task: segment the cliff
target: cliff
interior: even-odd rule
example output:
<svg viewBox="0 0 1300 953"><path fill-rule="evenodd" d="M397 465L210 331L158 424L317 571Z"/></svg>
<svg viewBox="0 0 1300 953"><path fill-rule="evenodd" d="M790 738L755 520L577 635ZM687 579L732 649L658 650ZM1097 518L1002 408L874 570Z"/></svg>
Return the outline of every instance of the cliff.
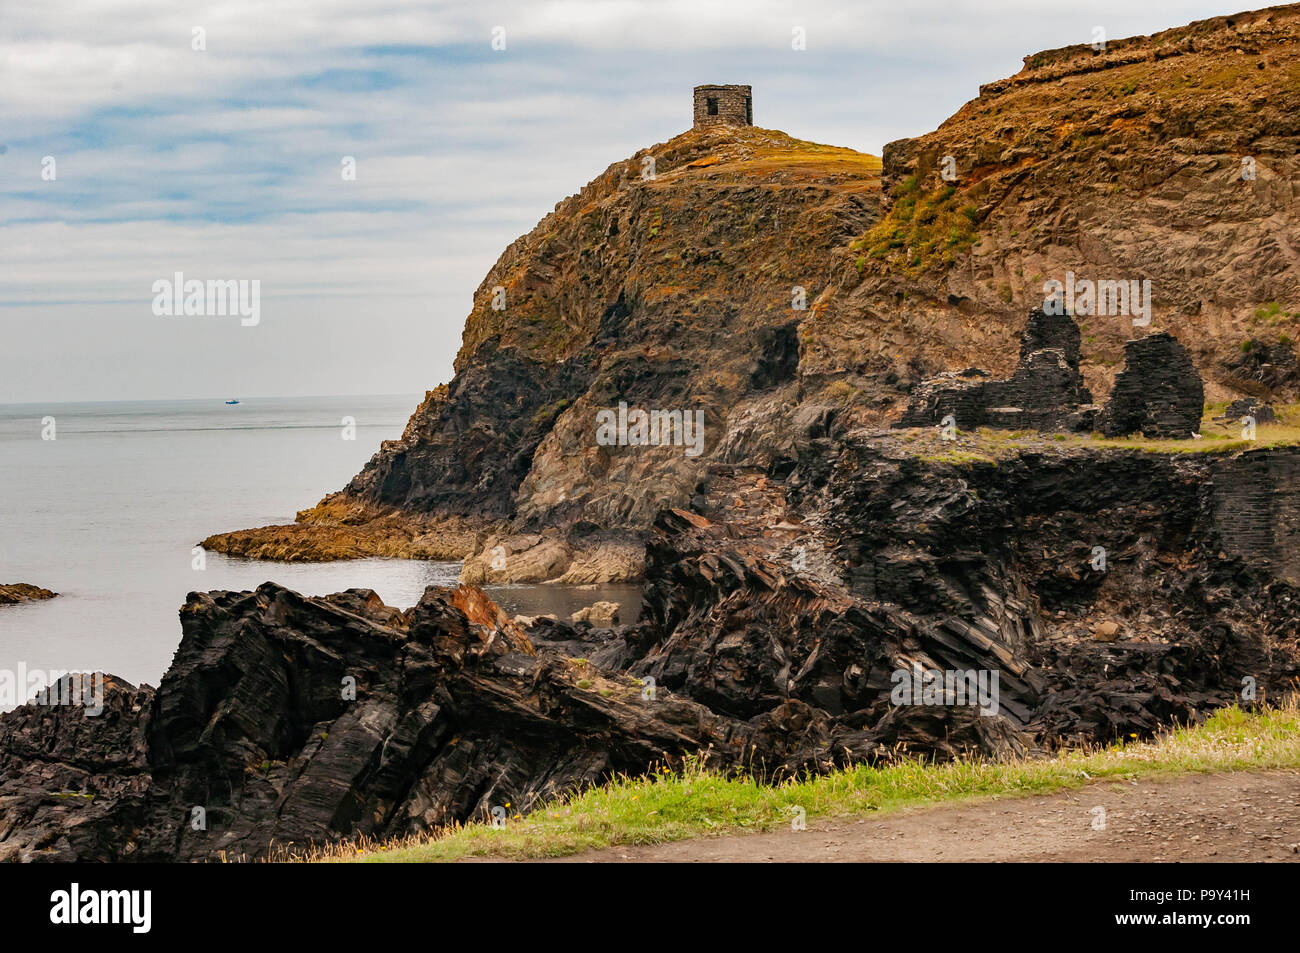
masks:
<svg viewBox="0 0 1300 953"><path fill-rule="evenodd" d="M387 443L346 487L299 515L296 524L213 536L203 545L229 553L283 559L315 559L377 554L466 559L465 581L546 580L585 582L634 577L641 572L645 531L664 507L684 507L706 490L710 465L747 465L780 477L792 467L792 433L835 419L838 431L897 422L910 395L926 378L972 366L1010 376L1024 313L1043 301L1048 281L1150 281L1149 324L1135 326L1131 314L1075 314L1082 329L1078 373L1099 402L1110 393L1130 339L1167 331L1183 345L1205 380L1205 399L1219 404L1244 395L1285 402L1300 395L1300 367L1293 347L1300 302L1296 187L1300 141L1300 7L1292 5L1200 22L1146 37L1111 41L1103 52L1079 45L1028 56L1020 73L989 85L932 133L887 145L882 160L756 128L691 131L613 165L507 249L476 291L452 381L429 392L398 441ZM701 413L704 451L693 457L680 446L610 446L599 441L597 414L619 407Z"/></svg>
<svg viewBox="0 0 1300 953"><path fill-rule="evenodd" d="M1020 313L1044 299L1044 281L1068 278L1151 281L1152 325L1135 329L1127 316L1083 316L1085 378L1099 398L1108 393L1127 338L1164 328L1187 345L1210 386L1209 400L1266 391L1294 401L1300 381L1293 345L1300 308L1296 180L1300 124L1300 7L1290 5L1198 22L1149 36L1111 41L1102 52L1084 44L1027 56L1020 74L991 84L931 134L888 144L882 157L887 215L855 244L864 261L861 275L843 272L834 309L826 309L801 357L801 370L857 372L876 391L876 375L861 375L872 358L925 341L925 372L966 366L984 349L1006 353Z"/></svg>
<svg viewBox="0 0 1300 953"><path fill-rule="evenodd" d="M814 310L849 242L879 218L879 160L849 150L817 145L768 130L726 128L689 132L616 164L509 247L478 288L451 383L429 392L398 441L387 443L347 487L300 516L298 525L214 537L203 544L227 552L276 558L325 558L372 553L456 558L481 554L467 570L467 581L506 578L587 582L640 574L642 532L663 507L687 505L709 458L750 456L747 417L798 403L799 321ZM703 413L704 454L692 457L685 446L603 446L597 443L596 414L621 403L635 409ZM492 570L487 554L501 545L507 568ZM642 177L652 157L654 176Z"/></svg>

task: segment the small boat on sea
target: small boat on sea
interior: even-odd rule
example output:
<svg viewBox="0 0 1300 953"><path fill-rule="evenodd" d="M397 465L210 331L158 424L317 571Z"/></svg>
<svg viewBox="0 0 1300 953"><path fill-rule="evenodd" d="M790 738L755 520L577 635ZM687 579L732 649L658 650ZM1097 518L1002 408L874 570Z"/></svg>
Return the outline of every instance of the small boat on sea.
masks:
<svg viewBox="0 0 1300 953"><path fill-rule="evenodd" d="M225 404L230 405L235 405L240 403L240 401L236 399L232 399L225 401Z"/></svg>

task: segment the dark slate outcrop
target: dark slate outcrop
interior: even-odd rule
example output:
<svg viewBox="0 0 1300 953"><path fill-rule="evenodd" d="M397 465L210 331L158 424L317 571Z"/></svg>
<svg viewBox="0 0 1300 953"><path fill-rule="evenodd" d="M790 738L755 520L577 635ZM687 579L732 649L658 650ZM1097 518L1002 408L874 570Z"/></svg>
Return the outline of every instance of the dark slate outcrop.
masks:
<svg viewBox="0 0 1300 953"><path fill-rule="evenodd" d="M1047 349L1053 349L1061 351L1068 366L1078 368L1081 358L1081 331L1070 315L1063 313L1049 313L1042 308L1035 308L1030 311L1029 317L1021 337L1020 358L1022 362L1035 352Z"/></svg>
<svg viewBox="0 0 1300 953"><path fill-rule="evenodd" d="M1214 418L1217 422L1238 423L1245 417L1250 416L1254 418L1256 424L1274 423L1277 419L1273 406L1254 397L1244 397L1231 402L1220 417Z"/></svg>
<svg viewBox="0 0 1300 953"><path fill-rule="evenodd" d="M1293 520L1275 518L1300 506L1300 489L1290 489L1300 451L1249 453L1233 458L1055 450L965 466L924 462L900 453L883 438L853 434L820 472L810 472L799 494L831 515L796 542L834 554L835 574L792 571L793 542L762 544L739 528L680 513L667 514L648 548L644 621L629 633L628 669L731 716L748 717L793 698L824 714L833 737L854 751L902 742L909 751L943 758L966 749L1000 753L1148 735L1173 721L1197 721L1215 707L1239 701L1243 676L1280 691L1300 669L1300 621L1292 609L1300 595L1300 533ZM967 719L969 709L899 709L890 700L890 676L919 663L926 670L997 671L1001 695L998 716ZM1262 493L1276 498L1258 519L1244 524L1237 511ZM1118 637L1107 641L1094 633L1104 621L1116 626ZM1098 546L1107 560L1095 568Z"/></svg>
<svg viewBox="0 0 1300 953"><path fill-rule="evenodd" d="M1253 394L1256 388L1263 392L1285 391L1295 387L1300 380L1300 361L1293 346L1289 340L1270 342L1252 337L1224 363L1228 373L1225 383Z"/></svg>
<svg viewBox="0 0 1300 953"><path fill-rule="evenodd" d="M1111 437L1140 433L1145 437L1186 439L1199 432L1204 402L1203 383L1194 363L1177 339L1167 332L1158 332L1125 344L1125 365L1117 376L1111 395L1098 418L1098 428L1103 435Z"/></svg>
<svg viewBox="0 0 1300 953"><path fill-rule="evenodd" d="M253 592L191 594L181 613L184 638L157 691L109 679L103 715L90 718L81 707L28 704L0 718L0 860L205 860L262 856L273 850L356 835L383 837L427 830L464 819L489 819L492 806L523 813L540 800L711 748L708 762L725 769L749 750L757 727L718 717L697 703L664 693L647 703L641 684L538 649L479 589L429 589L416 607L403 612L387 607L368 589L310 599L268 582ZM776 764L787 760L801 741L770 732L761 750Z"/></svg>
<svg viewBox="0 0 1300 953"><path fill-rule="evenodd" d="M1051 447L963 465L917 458L890 436L855 432L836 442L809 440L788 480L750 476L790 517L774 526L736 468L721 468L700 491L709 515L670 508L659 516L647 547L647 589L638 623L608 630L543 618L523 631L475 587L432 588L408 611L386 606L368 589L310 599L268 582L253 592L191 593L181 611L182 642L157 691L108 678L102 714L91 718L81 707L30 703L0 717L0 860L208 860L257 856L343 838L390 838L489 817L494 806L525 814L549 798L699 754L714 769L774 778L905 757L1033 755L1066 745L1146 736L1238 701L1247 676L1268 696L1300 679L1300 448L1277 448L1238 454L1165 455ZM895 676L915 669L997 675L997 712L984 716L971 704L895 704Z"/></svg>
<svg viewBox="0 0 1300 953"><path fill-rule="evenodd" d="M435 511L466 516L498 518L512 514L518 489L527 474L536 449L563 409L591 385L592 372L583 362L553 364L533 360L489 342L483 345L480 361L456 376L443 394L435 392L417 409L400 441L387 442L347 487L342 495L397 506L417 512Z"/></svg>

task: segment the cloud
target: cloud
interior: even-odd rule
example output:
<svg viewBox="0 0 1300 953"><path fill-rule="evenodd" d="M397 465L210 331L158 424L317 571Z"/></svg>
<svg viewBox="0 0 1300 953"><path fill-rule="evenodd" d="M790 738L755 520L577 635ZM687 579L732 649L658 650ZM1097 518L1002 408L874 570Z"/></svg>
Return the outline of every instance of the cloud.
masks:
<svg viewBox="0 0 1300 953"><path fill-rule="evenodd" d="M836 0L544 0L524 3L393 0L236 0L178 5L172 0L46 0L7 7L0 33L0 233L9 267L0 273L0 331L36 351L0 351L0 401L181 396L192 392L202 375L180 373L201 346L214 368L260 368L243 393L319 393L324 380L347 392L388 382L386 390L419 391L448 378L470 297L501 249L610 164L689 126L690 86L705 82L751 82L758 124L875 153L890 139L927 132L977 93L978 84L1015 72L1026 53L1087 40L1098 23L1112 36L1148 32L1223 12L1197 0L1147 4L1021 1L845 4ZM139 307L152 281L177 271L215 277L260 277L278 319L250 359L247 338L177 322L161 334ZM321 351L318 342L354 340L383 330L384 373L359 373L357 347ZM356 181L340 176L343 156L356 158ZM490 48L495 26L505 27L506 50ZM795 26L806 31L807 50L790 48ZM45 156L56 159L57 179L40 177ZM59 341L46 347L43 328L58 325ZM305 371L298 358L309 349L317 363ZM194 49L195 28L203 29L206 49Z"/></svg>

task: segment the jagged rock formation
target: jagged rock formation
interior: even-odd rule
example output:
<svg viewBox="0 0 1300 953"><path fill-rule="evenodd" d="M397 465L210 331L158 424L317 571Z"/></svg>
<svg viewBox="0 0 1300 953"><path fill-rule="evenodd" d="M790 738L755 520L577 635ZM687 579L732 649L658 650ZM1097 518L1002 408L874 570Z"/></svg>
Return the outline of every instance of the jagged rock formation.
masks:
<svg viewBox="0 0 1300 953"><path fill-rule="evenodd" d="M381 835L427 829L511 803L511 813L527 810L538 799L712 746L720 767L735 762L755 730L715 716L697 704L665 694L651 706L642 702L640 682L598 672L549 652L542 652L477 589L430 590L416 607L403 613L383 605L371 591L357 590L312 600L268 583L251 593L192 594L182 610L184 639L157 692L109 679L103 716L89 719L80 708L26 705L0 718L0 860L202 860L262 855L270 848L362 833ZM770 752L779 761L792 753L774 734Z"/></svg>
<svg viewBox="0 0 1300 953"><path fill-rule="evenodd" d="M38 600L54 598L58 594L50 590L24 583L0 585L0 605L10 605L32 600Z"/></svg>
<svg viewBox="0 0 1300 953"><path fill-rule="evenodd" d="M474 588L432 589L409 611L390 608L364 589L310 599L269 583L250 593L191 594L181 612L183 641L157 692L110 679L102 717L86 718L78 708L29 705L0 717L0 857L10 859L210 859L359 834L385 838L476 817L508 802L522 814L549 796L699 752L716 768L775 776L906 756L1037 754L1064 745L1146 735L1236 701L1247 676L1264 699L1300 678L1300 448L1263 449L1234 455L1121 452L1043 445L959 464L908 452L891 432L839 434L826 420L797 436L797 465L780 480L747 468L713 464L688 510L666 510L650 535L643 616L635 625L612 630L538 617L525 632ZM976 694L897 699L900 672L966 673L997 690L983 715ZM194 807L203 807L205 829L194 828Z"/></svg>
<svg viewBox="0 0 1300 953"><path fill-rule="evenodd" d="M1098 428L1103 435L1112 437L1140 433L1145 437L1186 439L1199 432L1204 400L1203 384L1195 366L1180 343L1169 332L1161 332L1127 342L1125 349L1125 366L1117 377L1111 394L1098 419Z"/></svg>
<svg viewBox="0 0 1300 953"><path fill-rule="evenodd" d="M211 537L204 545L230 553L277 558L331 558L370 554L466 559L464 581L552 580L588 582L639 575L644 532L664 506L686 506L712 463L789 470L797 435L831 416L841 429L896 420L921 381L978 364L1010 391L987 404L989 420L1014 427L1088 425L1026 410L1025 387L1073 400L1077 369L1091 394L1106 395L1133 325L1128 313L1087 316L1079 356L1033 358L1012 374L1012 345L1022 314L1042 299L1048 279L1151 280L1155 326L1178 326L1216 402L1242 395L1288 400L1300 393L1300 370L1291 341L1299 339L1300 263L1287 237L1300 231L1294 182L1300 181L1300 92L1292 72L1300 44L1300 6L1286 6L1191 24L1148 37L1111 40L1102 53L1082 45L1031 55L1018 75L992 84L931 134L888 144L882 160L752 127L694 130L613 165L507 249L476 292L452 382L429 392L399 441L386 445L345 489L299 515L297 524ZM678 447L602 446L595 441L594 414L623 400L633 407L702 410L707 417L704 455L688 459ZM961 422L969 377L940 388ZM643 179L643 159L652 157L656 175ZM504 289L504 310L493 309L496 288Z"/></svg>
<svg viewBox="0 0 1300 953"><path fill-rule="evenodd" d="M1068 314L1046 314L1042 308L1032 309L1022 335L1019 363L1008 380L990 380L985 372L973 367L924 382L915 390L897 427L918 427L941 423L950 414L958 427L969 429L984 425L1014 429L1061 430L1090 430L1095 408L1080 409L1093 401L1080 372L1080 331Z"/></svg>
<svg viewBox="0 0 1300 953"><path fill-rule="evenodd" d="M1300 451L1258 452L1224 458L1085 451L1034 451L967 465L927 463L902 452L884 435L854 435L836 452L812 454L786 487L794 509L822 514L781 534L760 534L738 522L714 523L680 513L666 519L648 551L646 621L632 633L627 657L601 656L719 710L744 717L793 697L827 714L830 730L863 727L871 743L906 742L912 751L949 754L942 740L995 753L1148 732L1169 719L1199 718L1208 708L1235 701L1243 676L1264 670L1271 691L1282 691L1300 662L1300 629L1294 609L1300 572L1300 537L1294 519L1277 520L1300 502L1287 474L1300 463ZM936 707L915 720L889 703L890 675L917 664L928 670L997 670L1001 686L1000 720L960 718ZM730 486L709 515L729 517ZM831 555L817 565L800 557L813 550Z"/></svg>

